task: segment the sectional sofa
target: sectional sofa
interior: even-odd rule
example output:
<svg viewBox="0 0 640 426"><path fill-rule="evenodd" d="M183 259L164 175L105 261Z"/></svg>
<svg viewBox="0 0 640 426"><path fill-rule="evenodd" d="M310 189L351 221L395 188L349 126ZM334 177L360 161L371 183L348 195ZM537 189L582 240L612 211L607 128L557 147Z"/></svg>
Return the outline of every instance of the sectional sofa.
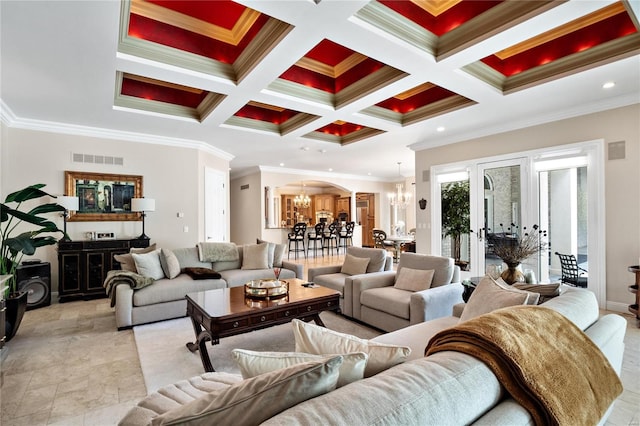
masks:
<svg viewBox="0 0 640 426"><path fill-rule="evenodd" d="M193 292L240 286L251 280L274 278L273 265L281 265L281 278L303 278L303 266L282 259L283 246L265 242L257 245L237 245L237 257L233 260L211 261L203 261L197 247L171 249L171 254L175 255L178 264L177 275L169 279L168 271L165 277L154 280L152 284L136 289L129 285L116 285L113 289L113 297L117 328L121 330L137 325L186 316L186 305L185 294ZM201 268L215 271L211 278L195 279L186 273L187 268L194 269ZM274 251L281 248L279 258L274 259ZM268 246L265 256L264 245Z"/></svg>
<svg viewBox="0 0 640 426"><path fill-rule="evenodd" d="M226 373L209 373L176 383L146 397L121 420L121 425L168 424L213 424L218 420L240 424L289 425L331 424L336 425L429 425L433 424L518 425L534 425L530 412L512 398L489 367L475 357L458 351L447 350L425 356L425 348L434 335L461 323L461 318L449 316L414 325L361 342L345 337L348 349L338 343L323 353L346 353L341 351L369 351L369 363L372 358L373 346L384 349L399 348L405 355L411 350L405 360L393 359L387 369L337 388L322 384L328 375L334 374L336 360L329 354L323 364L305 363L244 379L240 376ZM563 321L564 328L571 328L581 344L591 348L590 354L598 355L598 367L606 368L609 383L617 382L614 390L604 392L605 380L580 387L562 390L556 393L574 392L578 399L567 407L580 415L589 410L592 417L586 422L576 417L572 424L595 424L604 420L621 388L618 377L622 362L626 321L616 313L600 317L596 297L586 289L568 288L558 296L541 304ZM578 346L569 344L554 355L540 360L540 370L529 379L535 382L553 376L550 370L564 369L556 360L572 360ZM584 405L594 393L607 393L597 398L599 408L591 413L593 404ZM471 319L478 325L494 312ZM509 314L522 307L505 307L499 311ZM267 399L274 392L281 396L274 399ZM307 383L299 382L304 375L310 379ZM309 339L309 344L316 344L319 338ZM491 296L491 302L502 298ZM519 301L525 303L529 295ZM546 343L541 337L540 346ZM299 342L296 334L296 350Z"/></svg>

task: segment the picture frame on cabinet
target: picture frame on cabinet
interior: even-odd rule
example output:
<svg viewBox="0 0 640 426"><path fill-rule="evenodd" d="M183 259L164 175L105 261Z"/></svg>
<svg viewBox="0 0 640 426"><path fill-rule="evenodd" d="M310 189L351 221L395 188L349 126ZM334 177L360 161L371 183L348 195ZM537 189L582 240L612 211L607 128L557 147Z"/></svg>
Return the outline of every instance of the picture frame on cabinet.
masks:
<svg viewBox="0 0 640 426"><path fill-rule="evenodd" d="M67 221L138 221L143 220L140 212L131 212L131 199L143 197L143 177L139 175L130 175L69 171L65 171L65 195L79 197L79 211L70 211Z"/></svg>

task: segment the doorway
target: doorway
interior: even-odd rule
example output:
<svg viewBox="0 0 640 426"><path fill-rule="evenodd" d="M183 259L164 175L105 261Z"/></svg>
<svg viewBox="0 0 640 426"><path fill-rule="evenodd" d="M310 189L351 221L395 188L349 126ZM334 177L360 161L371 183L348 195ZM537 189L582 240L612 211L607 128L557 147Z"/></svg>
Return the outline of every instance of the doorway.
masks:
<svg viewBox="0 0 640 426"><path fill-rule="evenodd" d="M375 227L375 221L376 217L375 212L375 194L371 193L356 193L356 216L355 220L357 224L361 225L362 233L362 247L374 247L373 230Z"/></svg>

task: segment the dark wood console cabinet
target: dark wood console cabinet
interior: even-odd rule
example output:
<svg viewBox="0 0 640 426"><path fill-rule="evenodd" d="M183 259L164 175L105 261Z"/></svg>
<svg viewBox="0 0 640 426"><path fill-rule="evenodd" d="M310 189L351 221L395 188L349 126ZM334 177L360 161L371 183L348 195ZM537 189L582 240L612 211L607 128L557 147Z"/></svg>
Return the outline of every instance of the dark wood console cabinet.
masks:
<svg viewBox="0 0 640 426"><path fill-rule="evenodd" d="M113 257L117 254L128 253L131 248L143 248L149 246L149 239L129 239L125 240L81 241L58 241L59 278L58 283L59 301L63 302L72 298L83 298L106 297L103 283L109 270L121 268L119 264Z"/></svg>
<svg viewBox="0 0 640 426"><path fill-rule="evenodd" d="M639 307L640 301L640 293L639 289L640 285L640 268L639 264L634 266L629 266L628 271L633 273L635 280L635 284L628 287L629 291L634 294L635 298L635 303L631 304L628 308L631 313L635 315L636 319L636 325L640 328L640 311Z"/></svg>

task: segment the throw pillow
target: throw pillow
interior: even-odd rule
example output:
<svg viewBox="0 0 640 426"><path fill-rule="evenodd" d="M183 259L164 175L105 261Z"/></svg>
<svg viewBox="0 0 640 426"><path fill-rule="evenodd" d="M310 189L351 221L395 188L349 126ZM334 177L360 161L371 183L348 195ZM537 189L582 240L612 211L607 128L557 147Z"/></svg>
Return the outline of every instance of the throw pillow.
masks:
<svg viewBox="0 0 640 426"><path fill-rule="evenodd" d="M530 304L536 304L540 294L525 291L514 288L505 283L502 279L495 280L489 276L485 276L478 284L468 301L460 318L461 322L493 311L497 309L510 306Z"/></svg>
<svg viewBox="0 0 640 426"><path fill-rule="evenodd" d="M294 331L295 345L295 351L318 355L337 354L345 354L357 352L364 352L369 356L363 377L369 377L405 361L411 352L410 347L391 345L379 343L338 332L317 325L294 319L292 323Z"/></svg>
<svg viewBox="0 0 640 426"><path fill-rule="evenodd" d="M119 262L120 266L123 271L127 271L137 273L137 269L136 268L135 263L131 254L116 254L118 255L114 255L114 259L118 262Z"/></svg>
<svg viewBox="0 0 640 426"><path fill-rule="evenodd" d="M429 270L422 270L403 267L398 274L394 287L398 289L415 292L429 289L435 272L433 269Z"/></svg>
<svg viewBox="0 0 640 426"><path fill-rule="evenodd" d="M349 275L354 275L365 274L370 260L369 258L359 258L346 253L344 262L341 269L341 273Z"/></svg>
<svg viewBox="0 0 640 426"><path fill-rule="evenodd" d="M174 253L170 250L162 248L160 251L160 258L161 266L166 277L172 279L176 277L180 274L181 270L179 262L177 258Z"/></svg>
<svg viewBox="0 0 640 426"><path fill-rule="evenodd" d="M320 355L292 352L261 352L239 349L232 350L232 356L244 379L250 378L255 376L309 361L316 361L325 358ZM340 387L363 378L366 365L368 359L368 355L362 352L358 352L342 355L343 363L340 369L337 387Z"/></svg>
<svg viewBox="0 0 640 426"><path fill-rule="evenodd" d="M241 269L245 270L262 269L268 269L268 243L262 243L260 244L251 244L243 246L243 261Z"/></svg>
<svg viewBox="0 0 640 426"><path fill-rule="evenodd" d="M259 238L257 238L257 244L265 243L269 243L269 251L268 255L269 261L269 268L276 267L282 267L282 262L287 248L286 244L278 244L262 240Z"/></svg>
<svg viewBox="0 0 640 426"><path fill-rule="evenodd" d="M561 283L547 284L529 284L515 283L513 287L521 290L533 292L539 294L540 296L538 303L539 304L543 303L555 297L560 295Z"/></svg>
<svg viewBox="0 0 640 426"><path fill-rule="evenodd" d="M153 251L153 252L138 254L140 253L132 253L131 256L133 257L137 271L137 273L143 276L152 278L156 280L164 278L165 275L160 262L159 251Z"/></svg>
<svg viewBox="0 0 640 426"><path fill-rule="evenodd" d="M212 269L208 268L198 267L188 267L184 269L184 272L194 280L215 279L221 279L221 274Z"/></svg>
<svg viewBox="0 0 640 426"><path fill-rule="evenodd" d="M317 361L304 363L251 378L222 390L210 392L189 403L185 404L152 419L152 425L202 424L236 424L240 425L259 424L281 412L304 401L326 393L335 389L338 378L338 371L342 363L342 356L336 356Z"/></svg>

